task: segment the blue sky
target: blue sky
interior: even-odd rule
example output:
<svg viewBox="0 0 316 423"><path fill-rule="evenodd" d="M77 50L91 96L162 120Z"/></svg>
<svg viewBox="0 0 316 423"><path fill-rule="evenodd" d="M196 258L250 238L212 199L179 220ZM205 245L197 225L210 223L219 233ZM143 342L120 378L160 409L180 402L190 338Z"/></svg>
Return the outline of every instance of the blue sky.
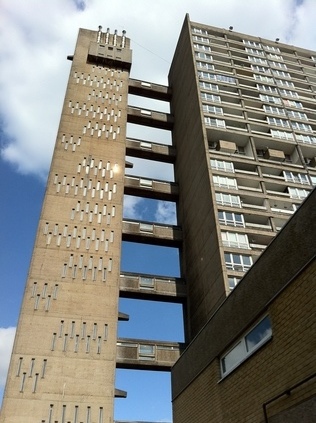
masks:
<svg viewBox="0 0 316 423"><path fill-rule="evenodd" d="M0 95L3 100L0 106L0 186L1 190L0 231L2 241L0 255L2 273L0 305L0 398L5 381L6 370L27 274L49 167L70 66L65 57L73 52L79 26L95 30L101 24L105 28L127 30L127 36L132 39L133 57L132 77L160 83L167 83L167 74L185 14L189 12L191 20L226 28L232 25L234 30L281 41L316 50L315 0L220 0L182 0L149 2L145 0L121 0L120 5L99 0L56 0L52 2L35 1L2 0L0 7L3 25L0 34ZM117 375L117 388L128 390L128 399L116 400L115 419L171 421L170 376L166 373L119 371ZM121 300L120 310L130 314L130 322L119 323L119 336L145 338L150 335L159 339L179 341L183 339L180 306L156 304ZM160 262L167 260L168 265L163 272L172 276L179 276L178 251L123 244L122 270L162 273ZM125 216L130 217L138 215L147 220L175 222L175 205L127 197L125 204ZM134 174L168 180L173 178L172 167L134 159ZM130 124L128 135L169 143L171 138L164 131L142 130ZM148 102L140 105L166 110L166 105L155 102ZM130 97L130 104L138 105L138 98ZM145 397L147 406L143 406Z"/></svg>

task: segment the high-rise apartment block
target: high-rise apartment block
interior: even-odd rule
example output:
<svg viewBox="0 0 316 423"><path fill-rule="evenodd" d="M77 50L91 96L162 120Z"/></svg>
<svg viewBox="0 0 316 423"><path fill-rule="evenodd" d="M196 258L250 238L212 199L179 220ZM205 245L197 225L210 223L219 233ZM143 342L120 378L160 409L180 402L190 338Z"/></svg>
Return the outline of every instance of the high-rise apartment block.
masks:
<svg viewBox="0 0 316 423"><path fill-rule="evenodd" d="M277 42L191 22L186 16L170 70L168 87L130 78L132 59L130 41L124 34L80 29L68 83L32 259L22 306L7 382L0 421L8 423L57 423L112 423L114 398L126 394L115 387L115 369L122 368L169 370L179 357L184 346L176 342L128 339L120 340L117 336L117 321L129 318L117 308L119 297L180 303L184 305L185 338L187 344L194 338L235 287L316 184L316 53ZM180 278L122 272L120 265L122 240L180 248ZM124 194L176 202L178 226L123 219ZM127 175L132 163L126 156L174 164L175 183ZM159 144L154 140L129 138L127 122L172 131L172 145ZM166 113L128 105L128 94L169 102L171 113Z"/></svg>

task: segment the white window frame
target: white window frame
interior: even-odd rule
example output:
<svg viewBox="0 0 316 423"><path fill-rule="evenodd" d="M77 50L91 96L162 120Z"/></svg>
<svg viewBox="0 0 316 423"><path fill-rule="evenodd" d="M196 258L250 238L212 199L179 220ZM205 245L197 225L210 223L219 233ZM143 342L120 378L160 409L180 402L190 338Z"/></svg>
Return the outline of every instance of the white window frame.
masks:
<svg viewBox="0 0 316 423"><path fill-rule="evenodd" d="M273 125L281 127L290 128L289 121L279 118L269 116L266 118L269 125Z"/></svg>
<svg viewBox="0 0 316 423"><path fill-rule="evenodd" d="M248 56L248 60L255 63L260 63L262 65L266 65L266 66L268 65L268 61L259 57L252 56Z"/></svg>
<svg viewBox="0 0 316 423"><path fill-rule="evenodd" d="M304 120L308 120L308 118L306 114L302 112L293 110L288 110L287 112L289 117L298 118Z"/></svg>
<svg viewBox="0 0 316 423"><path fill-rule="evenodd" d="M291 122L291 127L292 125L293 130L296 130L308 132L313 132L312 129L311 125L300 122Z"/></svg>
<svg viewBox="0 0 316 423"><path fill-rule="evenodd" d="M221 160L216 159L212 159L210 160L211 168L214 169L230 173L234 173L235 171L233 162L229 162Z"/></svg>
<svg viewBox="0 0 316 423"><path fill-rule="evenodd" d="M262 56L264 56L264 52L263 50L253 49L255 48L250 48L246 47L245 50L248 53L257 55Z"/></svg>
<svg viewBox="0 0 316 423"><path fill-rule="evenodd" d="M206 116L208 117L204 117L204 121L207 126L210 126L220 128L226 128L226 125L225 120L221 119L217 119L213 118Z"/></svg>
<svg viewBox="0 0 316 423"><path fill-rule="evenodd" d="M270 132L273 138L279 138L289 140L294 140L294 135L291 133L284 131L282 131L271 129Z"/></svg>
<svg viewBox="0 0 316 423"><path fill-rule="evenodd" d="M276 67L287 70L287 67L285 63L270 61L269 60L269 65L272 67Z"/></svg>
<svg viewBox="0 0 316 423"><path fill-rule="evenodd" d="M201 92L201 96L202 100L206 100L207 101L221 103L221 97L218 95L216 95L204 92Z"/></svg>
<svg viewBox="0 0 316 423"><path fill-rule="evenodd" d="M214 70L214 65L210 63L206 62L198 61L196 62L197 66L197 67L209 70Z"/></svg>
<svg viewBox="0 0 316 423"><path fill-rule="evenodd" d="M271 77L266 76L259 74L253 74L253 76L255 80L265 82L274 84L272 83L274 83L274 79Z"/></svg>
<svg viewBox="0 0 316 423"><path fill-rule="evenodd" d="M286 182L300 183L302 184L309 185L309 180L307 174L295 173L296 172L287 171L283 171L284 178Z"/></svg>
<svg viewBox="0 0 316 423"><path fill-rule="evenodd" d="M273 331L272 330L271 319L270 321L269 315L265 315L264 317L247 331L228 351L224 353L220 359L221 366L221 372L222 378L229 374L248 358L271 339ZM232 363L228 366L227 359L231 356ZM253 338L251 344L250 342L251 336ZM258 329L260 331L258 334Z"/></svg>
<svg viewBox="0 0 316 423"><path fill-rule="evenodd" d="M278 104L282 104L282 102L281 98L273 96L266 95L264 94L260 94L260 99L261 101L265 101L271 103Z"/></svg>
<svg viewBox="0 0 316 423"><path fill-rule="evenodd" d="M286 114L285 109L280 108L275 106L267 105L263 105L263 108L266 113L276 114L282 116L286 116Z"/></svg>
<svg viewBox="0 0 316 423"><path fill-rule="evenodd" d="M218 213L218 217L219 223L227 226L240 227L245 227L245 223L243 214L239 213L230 212L219 210ZM241 219L236 219L236 215L237 216L241 217ZM219 213L222 213L222 217L220 217Z"/></svg>
<svg viewBox="0 0 316 423"><path fill-rule="evenodd" d="M262 44L254 41L248 40L243 40L243 42L245 45L249 45L249 46L261 48L262 46L260 45Z"/></svg>
<svg viewBox="0 0 316 423"><path fill-rule="evenodd" d="M201 81L199 82L200 88L213 91L219 91L219 89L218 85L212 84L207 82Z"/></svg>
<svg viewBox="0 0 316 423"><path fill-rule="evenodd" d="M299 98L299 96L297 92L290 90L284 89L280 89L280 93L283 95L295 98Z"/></svg>
<svg viewBox="0 0 316 423"><path fill-rule="evenodd" d="M226 247L235 248L250 249L249 245L248 236L245 234L226 231L222 231L221 233L222 241L223 246Z"/></svg>
<svg viewBox="0 0 316 423"><path fill-rule="evenodd" d="M251 69L258 72L262 72L267 74L271 74L271 72L269 68L267 67L262 66L258 65L255 65L251 64Z"/></svg>
<svg viewBox="0 0 316 423"><path fill-rule="evenodd" d="M241 208L241 201L239 196L237 195L227 194L219 192L215 194L216 199L216 203L222 205L233 207Z"/></svg>
<svg viewBox="0 0 316 423"><path fill-rule="evenodd" d="M220 107L212 105L206 104L202 104L203 110L206 113L211 113L221 115L223 115L223 111L222 107Z"/></svg>
<svg viewBox="0 0 316 423"><path fill-rule="evenodd" d="M226 269L231 270L245 272L250 269L253 263L251 255L247 255L224 252L225 260ZM230 260L226 262L227 256L229 256ZM234 260L238 258L238 261L234 261Z"/></svg>
<svg viewBox="0 0 316 423"><path fill-rule="evenodd" d="M303 107L302 103L294 100L287 99L283 99L283 101L284 105L290 107L303 108Z"/></svg>
<svg viewBox="0 0 316 423"><path fill-rule="evenodd" d="M301 142L305 144L307 144L316 145L316 137L314 136L307 135L301 134L296 134L296 137L297 141Z"/></svg>
<svg viewBox="0 0 316 423"><path fill-rule="evenodd" d="M296 188L288 187L288 191L290 196L290 198L295 199L304 199L309 195L310 191L300 188Z"/></svg>
<svg viewBox="0 0 316 423"><path fill-rule="evenodd" d="M235 178L232 178L224 176L217 175L213 175L213 182L216 187L226 188L229 189L238 190L238 186L237 181Z"/></svg>
<svg viewBox="0 0 316 423"><path fill-rule="evenodd" d="M276 81L277 85L281 86L285 86L293 88L295 88L295 86L293 82L288 80L278 79L276 79Z"/></svg>
<svg viewBox="0 0 316 423"><path fill-rule="evenodd" d="M257 89L261 91L275 93L279 92L278 91L276 87L274 87L267 85L260 84L256 84Z"/></svg>

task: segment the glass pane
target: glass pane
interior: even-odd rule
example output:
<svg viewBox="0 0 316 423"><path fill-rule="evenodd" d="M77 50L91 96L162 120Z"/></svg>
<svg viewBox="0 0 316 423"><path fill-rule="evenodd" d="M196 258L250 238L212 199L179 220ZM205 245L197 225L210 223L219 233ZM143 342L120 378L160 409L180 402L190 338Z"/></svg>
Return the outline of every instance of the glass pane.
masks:
<svg viewBox="0 0 316 423"><path fill-rule="evenodd" d="M267 316L245 337L246 343L246 347L248 352L255 348L255 346L262 342L265 338L266 339L271 336L272 332L271 324L270 320L268 316Z"/></svg>
<svg viewBox="0 0 316 423"><path fill-rule="evenodd" d="M244 346L240 341L222 360L222 369L223 373L225 373L231 369L243 359L245 355Z"/></svg>

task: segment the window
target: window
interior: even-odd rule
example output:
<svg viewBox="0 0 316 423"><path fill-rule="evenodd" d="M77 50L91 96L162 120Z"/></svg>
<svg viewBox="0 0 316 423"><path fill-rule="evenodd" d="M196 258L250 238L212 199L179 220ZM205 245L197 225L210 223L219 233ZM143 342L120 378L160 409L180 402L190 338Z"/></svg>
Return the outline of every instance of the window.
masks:
<svg viewBox="0 0 316 423"><path fill-rule="evenodd" d="M215 194L216 202L217 204L230 206L233 207L241 207L241 203L240 198L238 195L234 195L221 193L217 193Z"/></svg>
<svg viewBox="0 0 316 423"><path fill-rule="evenodd" d="M286 64L279 62L270 61L269 64L270 66L275 67L276 67L287 70L287 68Z"/></svg>
<svg viewBox="0 0 316 423"><path fill-rule="evenodd" d="M284 174L285 181L289 182L305 184L309 184L308 176L305 174L295 173L288 171L283 171L283 176Z"/></svg>
<svg viewBox="0 0 316 423"><path fill-rule="evenodd" d="M206 62L198 61L196 62L198 67L210 70L214 70L214 65Z"/></svg>
<svg viewBox="0 0 316 423"><path fill-rule="evenodd" d="M240 278L234 277L229 276L228 279L228 283L230 290L232 290L236 287L240 280Z"/></svg>
<svg viewBox="0 0 316 423"><path fill-rule="evenodd" d="M291 125L294 130L298 130L303 131L312 132L312 128L311 125L299 122L291 122Z"/></svg>
<svg viewBox="0 0 316 423"><path fill-rule="evenodd" d="M280 49L278 47L265 45L264 48L264 49L268 51L273 52L279 53L280 51Z"/></svg>
<svg viewBox="0 0 316 423"><path fill-rule="evenodd" d="M269 116L265 119L267 119L267 121L270 125L274 125L284 127L289 127L289 122L286 120L279 118L271 117Z"/></svg>
<svg viewBox="0 0 316 423"><path fill-rule="evenodd" d="M245 227L245 225L244 218L242 214L234 213L223 211L219 211L218 213L218 217L220 224L231 226L241 227Z"/></svg>
<svg viewBox="0 0 316 423"><path fill-rule="evenodd" d="M248 60L255 63L259 63L263 65L268 65L268 64L267 60L265 60L261 58L253 56L248 56Z"/></svg>
<svg viewBox="0 0 316 423"><path fill-rule="evenodd" d="M235 254L231 253L225 253L224 256L225 256L225 260L226 268L230 270L238 271L242 271L244 272L248 270L251 267L252 263L252 257L248 255Z"/></svg>
<svg viewBox="0 0 316 423"><path fill-rule="evenodd" d="M296 137L297 141L300 142L307 144L315 144L316 146L316 137L314 136L305 135L301 134L297 134Z"/></svg>
<svg viewBox="0 0 316 423"><path fill-rule="evenodd" d="M206 117L203 119L205 120L205 124L211 126L216 127L220 127L225 128L225 121L220 119L217 119Z"/></svg>
<svg viewBox="0 0 316 423"><path fill-rule="evenodd" d="M220 160L215 159L211 159L211 168L214 169L220 170L222 171L234 173L234 166L232 162L228 162Z"/></svg>
<svg viewBox="0 0 316 423"><path fill-rule="evenodd" d="M277 70L273 69L272 71L273 75L278 76L284 77L286 78L290 78L291 76L289 72L281 71L282 70Z"/></svg>
<svg viewBox="0 0 316 423"><path fill-rule="evenodd" d="M195 35L193 36L193 40L202 42L207 43L209 43L209 38L204 37Z"/></svg>
<svg viewBox="0 0 316 423"><path fill-rule="evenodd" d="M203 92L201 92L201 96L202 100L205 100L213 102L221 102L221 100L220 96L207 93Z"/></svg>
<svg viewBox="0 0 316 423"><path fill-rule="evenodd" d="M201 34L208 35L208 32L205 30L199 28L193 27L192 30L193 33L197 34Z"/></svg>
<svg viewBox="0 0 316 423"><path fill-rule="evenodd" d="M299 97L297 93L298 92L296 92L289 90L284 89L280 89L280 93L284 95L292 97L297 98Z"/></svg>
<svg viewBox="0 0 316 423"><path fill-rule="evenodd" d="M262 56L264 56L264 52L261 50L251 48L247 48L246 46L245 50L247 53L254 54Z"/></svg>
<svg viewBox="0 0 316 423"><path fill-rule="evenodd" d="M269 85L256 84L257 89L263 91L275 93L277 93L277 91L278 91L276 87L268 86Z"/></svg>
<svg viewBox="0 0 316 423"><path fill-rule="evenodd" d="M214 175L213 178L214 185L217 187L222 187L224 188L237 190L238 188L236 179L234 178L225 177L217 175Z"/></svg>
<svg viewBox="0 0 316 423"><path fill-rule="evenodd" d="M307 115L304 113L297 111L288 110L287 112L289 117L292 117L301 119L308 120Z"/></svg>
<svg viewBox="0 0 316 423"><path fill-rule="evenodd" d="M211 47L208 45L201 44L195 43L193 44L194 48L201 50L207 51L211 51Z"/></svg>
<svg viewBox="0 0 316 423"><path fill-rule="evenodd" d="M204 112L218 114L223 115L223 109L220 107L218 107L210 105L203 104L203 110Z"/></svg>
<svg viewBox="0 0 316 423"><path fill-rule="evenodd" d="M296 188L292 188L288 187L288 191L292 199L303 199L307 197L309 193L309 191L304 189Z"/></svg>
<svg viewBox="0 0 316 423"><path fill-rule="evenodd" d="M270 74L271 73L270 69L263 66L257 65L251 65L252 70L259 72L268 73Z"/></svg>
<svg viewBox="0 0 316 423"><path fill-rule="evenodd" d="M273 114L284 115L282 116L286 115L285 110L281 108L276 107L268 105L263 105L263 108L266 113L271 113Z"/></svg>
<svg viewBox="0 0 316 423"><path fill-rule="evenodd" d="M291 107L302 108L303 108L303 107L302 103L292 100L284 99L283 101L285 106Z"/></svg>
<svg viewBox="0 0 316 423"><path fill-rule="evenodd" d="M209 54L201 52L196 52L195 55L195 57L201 59L208 60L212 61L213 59L213 57Z"/></svg>
<svg viewBox="0 0 316 423"><path fill-rule="evenodd" d="M154 360L155 358L155 346L153 345L139 345L139 359L142 360Z"/></svg>
<svg viewBox="0 0 316 423"><path fill-rule="evenodd" d="M261 44L257 42L249 40L243 40L243 43L250 46L254 47L258 47L261 48Z"/></svg>
<svg viewBox="0 0 316 423"><path fill-rule="evenodd" d="M221 372L222 376L224 376L234 369L248 357L269 340L272 336L272 329L270 320L268 315L266 316L258 323L235 344L221 359Z"/></svg>
<svg viewBox="0 0 316 423"><path fill-rule="evenodd" d="M240 248L249 249L249 245L248 238L246 234L235 233L231 232L221 232L223 246L234 248Z"/></svg>
<svg viewBox="0 0 316 423"><path fill-rule="evenodd" d="M294 138L293 134L288 132L276 130L271 129L270 131L273 138L278 138L290 140L294 140Z"/></svg>
<svg viewBox="0 0 316 423"><path fill-rule="evenodd" d="M278 60L283 61L283 57L279 55L275 54L268 54L268 58L274 60Z"/></svg>
<svg viewBox="0 0 316 423"><path fill-rule="evenodd" d="M217 85L206 82L204 82L200 81L199 85L201 86L199 87L206 89L214 91L219 91L219 89Z"/></svg>
<svg viewBox="0 0 316 423"><path fill-rule="evenodd" d="M316 176L310 176L311 180L313 186L316 186Z"/></svg>
<svg viewBox="0 0 316 423"><path fill-rule="evenodd" d="M258 80L263 82L272 83L272 84L274 83L274 79L270 77L265 76L256 74L253 75L255 80Z"/></svg>
<svg viewBox="0 0 316 423"><path fill-rule="evenodd" d="M198 74L200 78L210 79L211 80L224 82L231 83L236 83L236 79L235 78L223 75L220 75L207 72L199 72Z"/></svg>
<svg viewBox="0 0 316 423"><path fill-rule="evenodd" d="M276 81L277 85L282 86L295 87L293 82L291 81L280 79L276 79Z"/></svg>
<svg viewBox="0 0 316 423"><path fill-rule="evenodd" d="M277 104L281 104L281 99L278 97L271 96L267 95L260 94L260 100L266 102L274 103Z"/></svg>

